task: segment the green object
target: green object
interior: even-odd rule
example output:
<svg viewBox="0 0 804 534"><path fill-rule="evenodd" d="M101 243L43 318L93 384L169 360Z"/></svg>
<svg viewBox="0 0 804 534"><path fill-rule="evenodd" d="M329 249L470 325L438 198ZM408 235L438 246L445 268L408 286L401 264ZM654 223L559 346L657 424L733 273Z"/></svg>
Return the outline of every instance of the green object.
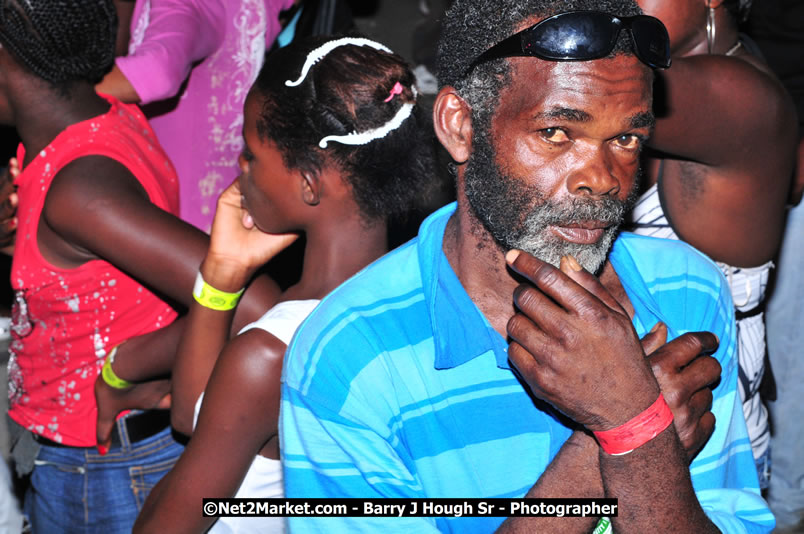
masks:
<svg viewBox="0 0 804 534"><path fill-rule="evenodd" d="M591 534L613 534L613 530L610 519L606 517L602 517L598 522L595 528Z"/></svg>
<svg viewBox="0 0 804 534"><path fill-rule="evenodd" d="M117 389L125 389L131 386L133 384L117 376L112 369L112 364L118 347L115 346L106 359L102 368L102 376L105 383L111 387Z"/></svg>

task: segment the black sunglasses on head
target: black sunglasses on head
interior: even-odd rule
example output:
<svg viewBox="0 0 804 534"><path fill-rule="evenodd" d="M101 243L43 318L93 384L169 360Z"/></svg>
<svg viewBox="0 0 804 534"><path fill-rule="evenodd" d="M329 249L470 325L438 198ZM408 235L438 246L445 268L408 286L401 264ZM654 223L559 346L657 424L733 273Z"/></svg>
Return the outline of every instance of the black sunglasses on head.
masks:
<svg viewBox="0 0 804 534"><path fill-rule="evenodd" d="M635 54L641 61L652 68L667 68L671 65L669 36L665 27L659 19L644 15L621 17L598 11L572 11L549 17L526 29L519 32L491 47L472 62L464 75L468 75L477 65L495 59L517 56L531 56L553 61L591 60L606 57L614 48L621 30L627 29L631 36Z"/></svg>

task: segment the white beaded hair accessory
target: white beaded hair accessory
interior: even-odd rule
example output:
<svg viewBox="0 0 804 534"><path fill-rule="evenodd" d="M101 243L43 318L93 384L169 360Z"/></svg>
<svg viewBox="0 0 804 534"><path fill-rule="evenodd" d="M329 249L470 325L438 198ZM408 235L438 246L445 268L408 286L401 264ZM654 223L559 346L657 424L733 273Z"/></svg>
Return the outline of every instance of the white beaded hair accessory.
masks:
<svg viewBox="0 0 804 534"><path fill-rule="evenodd" d="M390 49L383 45L374 41L364 38L358 38L346 37L330 41L319 47L311 51L308 55L304 64L299 78L296 81L286 80L285 85L289 87L297 86L301 84L313 66L336 48L349 45L360 46L368 46L389 53L393 53Z"/></svg>
<svg viewBox="0 0 804 534"><path fill-rule="evenodd" d="M378 128L359 133L355 131L345 135L331 135L323 137L319 143L319 148L326 148L329 141L350 145L364 145L373 140L385 137L388 133L398 128L411 114L415 103L404 103L392 119L382 126ZM389 48L377 42L364 38L345 37L330 41L310 52L302 68L300 76L297 80L286 80L285 85L289 87L294 87L301 84L313 66L336 48L349 45L358 46L366 46L389 53L393 53ZM411 86L414 102L418 96L415 86Z"/></svg>
<svg viewBox="0 0 804 534"><path fill-rule="evenodd" d="M393 118L383 125L377 128L358 133L355 131L345 135L332 135L326 136L319 141L319 148L327 148L328 141L332 141L348 145L364 145L376 139L384 138L390 132L400 127L403 122L412 114L415 103L405 103L399 109ZM411 86L414 102L417 97L417 91L415 86Z"/></svg>

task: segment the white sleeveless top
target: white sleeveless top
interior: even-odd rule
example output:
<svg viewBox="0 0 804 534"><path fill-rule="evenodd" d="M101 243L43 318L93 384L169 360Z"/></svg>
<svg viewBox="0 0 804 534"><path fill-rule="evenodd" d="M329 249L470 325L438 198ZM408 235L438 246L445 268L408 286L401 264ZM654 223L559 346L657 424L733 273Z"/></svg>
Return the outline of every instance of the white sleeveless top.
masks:
<svg viewBox="0 0 804 534"><path fill-rule="evenodd" d="M240 333L256 328L261 329L273 335L288 345L301 322L309 315L319 302L318 300L282 301L272 308L259 319L243 328ZM281 462L257 454L236 494L234 498L284 498ZM281 533L285 532L285 519L280 517L229 517L218 519L207 532L215 534L248 534ZM204 395L203 391L196 402L193 426L195 428Z"/></svg>
<svg viewBox="0 0 804 534"><path fill-rule="evenodd" d="M761 400L758 391L764 371L764 359L766 347L764 316L764 312L750 313L763 303L771 269L774 263L770 262L760 266L749 268L740 268L717 262L728 282L734 302L735 311L748 312L750 316L737 320L737 329L739 374L738 387L743 403L743 408L754 457L758 458L767 450L770 438L768 420L768 412ZM655 184L640 197L632 212L630 224L626 225L627 229L639 234L670 239L679 239L666 218L661 205L657 185Z"/></svg>

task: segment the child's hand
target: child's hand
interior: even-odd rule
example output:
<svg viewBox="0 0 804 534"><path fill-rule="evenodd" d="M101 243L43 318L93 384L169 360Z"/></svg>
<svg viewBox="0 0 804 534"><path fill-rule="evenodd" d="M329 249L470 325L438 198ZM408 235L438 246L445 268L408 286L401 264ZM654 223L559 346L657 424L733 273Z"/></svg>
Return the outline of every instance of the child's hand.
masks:
<svg viewBox="0 0 804 534"><path fill-rule="evenodd" d="M211 261L229 271L243 270L246 276L244 282L259 268L287 247L299 237L297 234L269 234L261 231L256 227L247 211L242 207L239 183L236 179L221 195L218 200L216 214L213 222L210 245L205 265L209 269ZM212 271L217 272L219 268L215 267Z"/></svg>
<svg viewBox="0 0 804 534"><path fill-rule="evenodd" d="M124 410L135 409L170 409L170 380L162 379L135 384L125 389L115 389L104 382L103 378L100 374L96 380L94 387L97 409L97 416L96 435L98 451L104 456L111 445L111 436L117 416Z"/></svg>

